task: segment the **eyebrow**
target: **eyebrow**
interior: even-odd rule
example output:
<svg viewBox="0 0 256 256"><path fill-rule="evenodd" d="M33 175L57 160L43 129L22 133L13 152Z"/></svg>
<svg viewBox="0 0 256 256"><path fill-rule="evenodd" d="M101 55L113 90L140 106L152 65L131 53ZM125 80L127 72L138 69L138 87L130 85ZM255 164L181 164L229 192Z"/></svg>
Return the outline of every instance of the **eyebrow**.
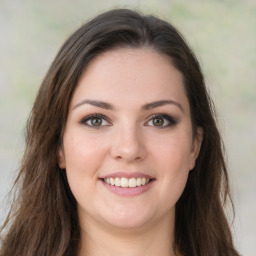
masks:
<svg viewBox="0 0 256 256"><path fill-rule="evenodd" d="M169 104L177 106L183 113L184 111L182 105L175 101L171 100L160 100L150 103L148 103L142 106L142 110L148 110L152 109ZM82 105L87 104L101 108L109 110L116 110L116 109L112 104L102 101L86 99L84 100L83 100L74 106L73 109L74 109Z"/></svg>
<svg viewBox="0 0 256 256"><path fill-rule="evenodd" d="M94 100L87 99L83 100L74 106L73 109L74 109L82 105L87 104L101 108L111 110L115 110L115 107L111 104L106 102L95 100Z"/></svg>
<svg viewBox="0 0 256 256"><path fill-rule="evenodd" d="M184 111L184 110L182 106L182 105L175 101L171 100L159 100L161 101L157 101L143 105L142 108L144 110L148 110L162 106L169 104L177 106L183 113Z"/></svg>

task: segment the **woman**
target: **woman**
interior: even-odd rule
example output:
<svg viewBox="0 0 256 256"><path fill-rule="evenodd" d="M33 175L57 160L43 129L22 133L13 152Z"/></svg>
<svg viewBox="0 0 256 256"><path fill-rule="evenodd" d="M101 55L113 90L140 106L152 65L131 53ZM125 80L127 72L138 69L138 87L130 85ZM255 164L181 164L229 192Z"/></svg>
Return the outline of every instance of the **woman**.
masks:
<svg viewBox="0 0 256 256"><path fill-rule="evenodd" d="M230 228L224 212L224 205L230 196L227 172L224 159L221 139L215 123L212 104L205 87L203 76L196 58L175 28L166 22L152 16L144 16L129 10L114 10L102 14L80 28L66 41L53 62L40 88L27 124L26 148L16 184L21 184L19 194L2 228L3 237L1 255L68 255L86 256L97 255L178 255L182 256L201 255L222 255L229 256L239 255L233 244Z"/></svg>

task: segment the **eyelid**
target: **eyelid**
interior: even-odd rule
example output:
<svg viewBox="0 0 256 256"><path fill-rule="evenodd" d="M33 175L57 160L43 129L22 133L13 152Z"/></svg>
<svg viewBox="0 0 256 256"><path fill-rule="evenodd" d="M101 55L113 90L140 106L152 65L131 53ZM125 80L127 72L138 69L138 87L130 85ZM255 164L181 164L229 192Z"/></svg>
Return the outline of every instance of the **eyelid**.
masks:
<svg viewBox="0 0 256 256"><path fill-rule="evenodd" d="M148 120L145 124L145 126L150 126L158 128L164 128L173 126L177 124L178 122L178 120L172 116L168 114L162 113L158 113L151 115L148 119ZM162 118L166 120L167 120L168 124L163 126L159 126L149 125L146 124L148 123L154 119L155 117L155 119L160 118Z"/></svg>
<svg viewBox="0 0 256 256"><path fill-rule="evenodd" d="M157 113L150 116L144 125L147 126L155 127L160 129L170 127L176 125L178 122L178 120L172 116L168 114L162 113ZM93 113L82 118L79 122L80 123L90 128L99 129L107 126L111 126L113 125L109 118L106 116L102 114L98 113ZM99 125L100 126L95 125L91 125L87 123L89 121L94 118L100 118L107 122L109 124ZM161 118L168 122L167 124L160 126L152 125L147 124L154 119L158 119L156 118Z"/></svg>
<svg viewBox="0 0 256 256"><path fill-rule="evenodd" d="M92 114L91 114L84 117L79 121L80 123L87 126L88 127L98 129L102 127L109 126L113 125L112 124L109 118L106 116L102 114L96 113ZM87 122L91 120L93 118L100 118L108 122L109 124L107 125L95 126L87 124Z"/></svg>

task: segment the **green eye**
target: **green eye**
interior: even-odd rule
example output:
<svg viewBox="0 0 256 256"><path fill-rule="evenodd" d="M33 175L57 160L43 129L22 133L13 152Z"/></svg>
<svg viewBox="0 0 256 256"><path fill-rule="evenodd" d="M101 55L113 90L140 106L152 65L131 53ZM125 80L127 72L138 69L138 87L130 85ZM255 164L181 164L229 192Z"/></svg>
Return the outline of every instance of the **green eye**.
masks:
<svg viewBox="0 0 256 256"><path fill-rule="evenodd" d="M155 118L151 121L153 121L153 125L156 126L163 126L164 122L164 119L162 118Z"/></svg>
<svg viewBox="0 0 256 256"><path fill-rule="evenodd" d="M160 114L156 114L151 117L151 119L147 121L145 125L148 126L156 127L160 128L164 128L173 126L177 124L177 120L171 116L166 114L164 114L158 113Z"/></svg>
<svg viewBox="0 0 256 256"><path fill-rule="evenodd" d="M82 119L80 122L81 123L89 127L94 128L100 128L104 126L110 126L111 124L107 117L101 114L92 114Z"/></svg>
<svg viewBox="0 0 256 256"><path fill-rule="evenodd" d="M101 126L102 124L102 118L101 118L93 117L95 118L91 118L90 122L92 126Z"/></svg>

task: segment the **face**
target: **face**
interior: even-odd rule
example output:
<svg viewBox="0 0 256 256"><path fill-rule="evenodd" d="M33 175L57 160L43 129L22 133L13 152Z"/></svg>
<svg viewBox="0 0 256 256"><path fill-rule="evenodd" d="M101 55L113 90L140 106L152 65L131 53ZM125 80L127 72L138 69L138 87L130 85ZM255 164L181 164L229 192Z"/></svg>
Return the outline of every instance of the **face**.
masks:
<svg viewBox="0 0 256 256"><path fill-rule="evenodd" d="M174 219L175 205L183 191L190 171L194 166L201 142L201 132L197 128L197 135L193 137L189 105L185 92L181 73L173 66L168 58L157 53L151 49L118 49L101 54L91 61L82 75L74 92L69 108L68 116L63 138L63 145L59 152L59 162L60 168L66 169L68 181L72 192L77 201L79 219L83 227L91 223L118 228L136 228L147 227L164 220L169 221Z"/></svg>

